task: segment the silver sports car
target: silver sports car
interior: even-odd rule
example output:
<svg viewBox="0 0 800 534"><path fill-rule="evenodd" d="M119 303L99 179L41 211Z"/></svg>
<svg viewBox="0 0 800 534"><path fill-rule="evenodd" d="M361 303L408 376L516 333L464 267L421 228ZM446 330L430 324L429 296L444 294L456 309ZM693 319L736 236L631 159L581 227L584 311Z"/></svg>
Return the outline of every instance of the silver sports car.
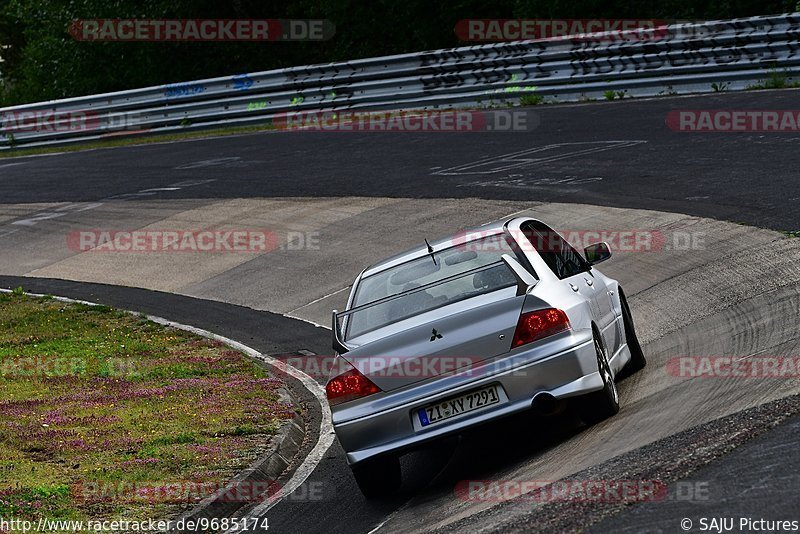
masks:
<svg viewBox="0 0 800 534"><path fill-rule="evenodd" d="M335 431L362 492L369 498L397 490L401 481L399 455L422 444L515 413L532 409L544 415L559 411L567 398L588 425L617 414L620 402L614 378L626 366L634 372L646 364L625 297L617 281L603 275L593 266L611 257L606 242L585 247L584 257L545 223L526 217L516 217L459 233L392 257L362 271L353 284L346 311L333 313L333 347L337 354L335 370L326 387Z"/></svg>

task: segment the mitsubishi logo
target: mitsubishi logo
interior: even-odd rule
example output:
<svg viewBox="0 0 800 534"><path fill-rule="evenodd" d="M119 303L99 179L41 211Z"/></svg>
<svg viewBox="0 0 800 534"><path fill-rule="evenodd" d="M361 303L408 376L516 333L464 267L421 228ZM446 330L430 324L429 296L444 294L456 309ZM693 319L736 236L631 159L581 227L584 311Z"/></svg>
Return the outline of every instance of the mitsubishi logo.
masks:
<svg viewBox="0 0 800 534"><path fill-rule="evenodd" d="M432 329L430 341L432 342L436 340L436 339L440 339L443 337L440 333L439 334L435 328L433 329Z"/></svg>

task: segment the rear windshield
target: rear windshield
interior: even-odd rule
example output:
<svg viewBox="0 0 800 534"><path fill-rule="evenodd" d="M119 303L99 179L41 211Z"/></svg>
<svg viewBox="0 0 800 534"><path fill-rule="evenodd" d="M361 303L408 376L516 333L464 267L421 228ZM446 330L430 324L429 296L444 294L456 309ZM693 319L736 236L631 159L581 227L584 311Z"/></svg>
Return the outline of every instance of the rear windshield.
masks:
<svg viewBox="0 0 800 534"><path fill-rule="evenodd" d="M391 323L452 303L517 284L516 279L501 258L504 253L518 258L512 245L503 233L478 240L471 241L402 264L361 279L351 308L365 307L350 314L347 323L347 337L351 338Z"/></svg>

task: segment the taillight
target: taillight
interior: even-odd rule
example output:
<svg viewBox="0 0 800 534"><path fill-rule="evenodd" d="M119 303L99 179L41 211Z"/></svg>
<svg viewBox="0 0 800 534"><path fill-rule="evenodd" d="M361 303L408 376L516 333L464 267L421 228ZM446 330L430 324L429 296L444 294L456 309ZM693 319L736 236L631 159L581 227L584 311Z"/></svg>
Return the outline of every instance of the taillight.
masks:
<svg viewBox="0 0 800 534"><path fill-rule="evenodd" d="M355 368L346 363L350 369L346 370L340 374L330 379L326 386L327 397L330 405L334 405L364 397L382 391L375 384Z"/></svg>
<svg viewBox="0 0 800 534"><path fill-rule="evenodd" d="M558 333L570 329L570 324L567 316L565 312L561 310L552 308L521 314L512 343L512 348L520 346Z"/></svg>

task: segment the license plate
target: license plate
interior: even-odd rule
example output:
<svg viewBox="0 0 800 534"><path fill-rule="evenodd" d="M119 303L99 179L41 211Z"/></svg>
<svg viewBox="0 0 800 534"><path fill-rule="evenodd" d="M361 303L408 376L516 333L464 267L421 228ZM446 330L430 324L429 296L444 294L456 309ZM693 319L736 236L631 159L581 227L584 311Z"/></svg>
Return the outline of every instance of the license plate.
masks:
<svg viewBox="0 0 800 534"><path fill-rule="evenodd" d="M490 405L499 403L500 401L496 385L492 385L418 410L418 415L420 422L423 427L438 423L447 419Z"/></svg>

